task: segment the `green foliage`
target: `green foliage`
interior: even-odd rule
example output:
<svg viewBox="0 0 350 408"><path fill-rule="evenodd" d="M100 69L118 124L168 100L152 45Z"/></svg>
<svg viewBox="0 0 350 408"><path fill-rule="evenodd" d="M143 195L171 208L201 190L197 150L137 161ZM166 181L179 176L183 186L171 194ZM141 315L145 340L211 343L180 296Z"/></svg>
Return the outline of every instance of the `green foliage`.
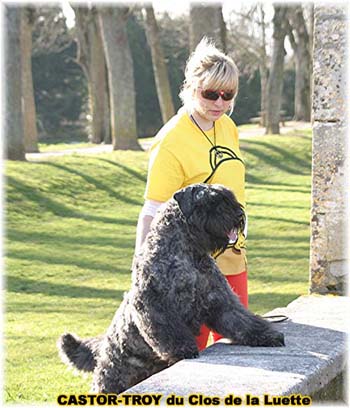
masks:
<svg viewBox="0 0 350 408"><path fill-rule="evenodd" d="M74 376L59 360L55 344L60 334L66 331L72 331L84 337L100 334L105 330L130 283L130 267L132 259L137 218L143 201L148 155L144 152L117 151L93 156L76 155L52 158L43 162L8 162L6 166L6 249L5 340L6 344L5 375L5 397L8 402L25 403L40 401L54 403L59 393L85 393L89 390L91 377ZM263 313L275 307L283 306L307 291L308 281L311 132L279 136L255 137L242 140L242 151L247 164L247 197L249 217L248 249L250 308L257 313Z"/></svg>
<svg viewBox="0 0 350 408"><path fill-rule="evenodd" d="M41 5L32 9L33 27L32 38L33 42L32 57L32 69L35 101L37 116L37 122L40 140L46 140L61 139L61 134L69 134L72 141L72 135L75 140L87 139L85 130L80 119L87 113L87 105L88 91L86 79L80 66L76 61L77 49L77 44L68 30L65 23L65 19L59 6L49 6Z"/></svg>
<svg viewBox="0 0 350 408"><path fill-rule="evenodd" d="M35 101L37 109L39 132L45 136L59 137L59 132L66 133L72 130L67 128L67 123L77 124L82 113L86 111L86 106L88 94L86 80L79 65L75 62L76 48L76 43L72 42L70 46L59 52L51 52L37 55L32 58L33 81L35 93Z"/></svg>
<svg viewBox="0 0 350 408"><path fill-rule="evenodd" d="M245 123L249 123L249 118L259 116L261 91L260 88L260 76L258 71L255 71L255 74L251 77L245 74L240 75L239 82L239 90L236 101L234 110L231 116L237 125L240 125Z"/></svg>
<svg viewBox="0 0 350 408"><path fill-rule="evenodd" d="M294 68L286 67L284 74L283 90L282 97L282 110L286 111L286 116L292 118L294 115L294 108L295 86L295 72Z"/></svg>

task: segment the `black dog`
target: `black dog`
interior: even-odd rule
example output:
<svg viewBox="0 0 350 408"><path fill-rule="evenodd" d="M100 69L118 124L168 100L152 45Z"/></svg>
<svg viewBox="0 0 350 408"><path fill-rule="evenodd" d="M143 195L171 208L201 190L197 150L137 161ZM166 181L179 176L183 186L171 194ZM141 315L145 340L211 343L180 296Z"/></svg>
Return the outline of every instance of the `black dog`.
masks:
<svg viewBox="0 0 350 408"><path fill-rule="evenodd" d="M273 330L269 323L245 309L231 289L210 254L226 247L231 236L244 228L244 212L230 190L218 185L195 184L178 191L165 205L153 222L142 249L142 253L135 263L131 290L126 295L105 335L97 338L82 340L72 334L64 334L59 341L61 355L65 361L81 370L94 371L92 392L105 393L119 393L168 366L182 359L198 357L198 352L195 339L199 332L202 323L227 338L233 339L236 344L255 346L284 346L283 334Z"/></svg>

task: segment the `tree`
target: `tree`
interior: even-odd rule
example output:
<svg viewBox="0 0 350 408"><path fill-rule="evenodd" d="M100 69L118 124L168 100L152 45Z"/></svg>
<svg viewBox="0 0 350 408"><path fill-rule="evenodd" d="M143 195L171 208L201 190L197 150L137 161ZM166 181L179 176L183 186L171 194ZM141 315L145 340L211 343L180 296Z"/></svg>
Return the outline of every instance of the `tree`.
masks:
<svg viewBox="0 0 350 408"><path fill-rule="evenodd" d="M6 155L9 160L25 160L24 136L23 131L23 117L21 105L22 90L21 84L22 64L20 40L21 30L21 8L17 6L12 6L6 5L5 10L6 38L6 54L5 71L6 79L5 84L6 94L5 123Z"/></svg>
<svg viewBox="0 0 350 408"><path fill-rule="evenodd" d="M61 8L56 5L35 7L35 18L33 28L32 70L34 86L37 117L37 124L40 138L48 139L53 138L64 140L80 140L85 132L88 97L87 83L81 67L76 61L77 45L71 29L68 28Z"/></svg>
<svg viewBox="0 0 350 408"><path fill-rule="evenodd" d="M172 92L175 107L175 111L180 107L182 103L178 95L184 79L184 74L186 63L190 53L189 46L189 25L190 27L189 15L184 14L176 17L171 17L168 13L164 13L158 20L161 41L165 59L167 62L169 76Z"/></svg>
<svg viewBox="0 0 350 408"><path fill-rule="evenodd" d="M228 38L227 42L228 50L233 54L242 75L250 78L254 78L257 72L257 66L260 74L260 86L261 90L260 97L261 125L266 126L267 94L267 89L270 59L267 54L267 49L266 30L269 24L266 22L264 5L259 4L247 7L247 9L242 7L240 11L233 11L228 22Z"/></svg>
<svg viewBox="0 0 350 408"><path fill-rule="evenodd" d="M126 24L130 10L129 7L117 6L119 7L102 7L98 9L103 36L104 49L107 62L108 74L108 80L110 96L111 122L111 130L113 150L122 149L140 150L141 148L137 140L135 101L133 66L126 28Z"/></svg>
<svg viewBox="0 0 350 408"><path fill-rule="evenodd" d="M144 16L141 8L134 8L128 19L127 26L128 38L133 61L135 90L137 89L135 101L138 138L150 136L156 134L163 124L155 82L151 53L146 37Z"/></svg>
<svg viewBox="0 0 350 408"><path fill-rule="evenodd" d="M81 67L76 61L77 49L76 42L71 42L67 48L57 52L45 52L36 55L32 57L33 69L33 78L38 122L39 138L51 139L54 138L64 140L81 140L83 135L85 140L86 132L85 130L88 99L88 95L87 82Z"/></svg>
<svg viewBox="0 0 350 408"><path fill-rule="evenodd" d="M289 21L288 30L289 39L294 52L296 77L295 84L295 99L294 103L295 107L294 111L295 111L294 119L302 121L310 121L311 111L311 96L310 81L312 60L310 53L310 37L308 33L307 26L304 16L301 4L294 4L288 7L288 17Z"/></svg>
<svg viewBox="0 0 350 408"><path fill-rule="evenodd" d="M30 7L23 7L21 14L21 42L22 62L21 66L22 70L22 76L21 80L22 88L22 103L24 127L23 129L24 133L25 152L38 152L38 135L36 123L36 109L34 95L32 69L32 32L35 15L35 10Z"/></svg>
<svg viewBox="0 0 350 408"><path fill-rule="evenodd" d="M192 3L190 6L190 26L189 30L190 34L190 50L193 51L204 35L214 40L216 46L226 52L226 28L222 13L222 5L203 6Z"/></svg>
<svg viewBox="0 0 350 408"><path fill-rule="evenodd" d="M147 40L151 50L153 68L159 103L161 111L163 123L166 123L174 114L174 107L172 99L171 91L166 64L164 58L162 47L160 42L158 25L155 17L154 10L152 6L145 7L146 23L146 30Z"/></svg>
<svg viewBox="0 0 350 408"><path fill-rule="evenodd" d="M261 89L261 108L260 106L261 114L261 125L265 127L267 123L266 113L267 111L267 100L268 94L267 96L268 78L268 58L266 48L267 48L266 37L266 27L264 6L262 4L258 4L258 10L260 19L261 35L260 55L259 64L260 79Z"/></svg>
<svg viewBox="0 0 350 408"><path fill-rule="evenodd" d="M87 7L72 5L76 19L76 35L78 43L77 61L81 66L86 77L89 91L89 106L91 118L91 142L95 143L110 142L110 121L109 98L107 71L102 38L98 16L96 9Z"/></svg>
<svg viewBox="0 0 350 408"><path fill-rule="evenodd" d="M35 11L34 13L33 40L32 48L34 56L51 53L59 53L69 47L73 41L73 37L67 29L65 17L60 6L56 4L37 6L31 9Z"/></svg>
<svg viewBox="0 0 350 408"><path fill-rule="evenodd" d="M287 32L287 8L278 4L274 4L273 31L273 48L270 73L268 83L267 114L266 133L280 134L279 124L280 118L281 101L283 82L284 58L286 54L284 43Z"/></svg>

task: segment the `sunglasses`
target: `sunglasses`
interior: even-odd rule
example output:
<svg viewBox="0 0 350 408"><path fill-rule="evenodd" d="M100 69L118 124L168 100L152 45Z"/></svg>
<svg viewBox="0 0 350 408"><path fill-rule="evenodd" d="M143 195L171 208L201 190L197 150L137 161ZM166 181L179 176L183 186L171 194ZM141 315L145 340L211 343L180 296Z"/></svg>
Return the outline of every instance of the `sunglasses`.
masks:
<svg viewBox="0 0 350 408"><path fill-rule="evenodd" d="M225 101L229 101L233 99L235 95L235 93L231 91L227 92L223 90L220 91L206 90L203 89L201 92L201 96L205 99L215 101L221 96L221 98Z"/></svg>

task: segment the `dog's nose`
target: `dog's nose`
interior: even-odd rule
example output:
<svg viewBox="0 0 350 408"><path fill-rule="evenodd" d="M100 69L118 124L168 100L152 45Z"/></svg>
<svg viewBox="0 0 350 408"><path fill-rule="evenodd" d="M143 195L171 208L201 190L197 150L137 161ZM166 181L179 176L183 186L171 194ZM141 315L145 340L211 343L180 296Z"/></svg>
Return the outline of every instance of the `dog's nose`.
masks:
<svg viewBox="0 0 350 408"><path fill-rule="evenodd" d="M240 221L240 225L241 224L243 225L243 229L246 221L245 213L243 209L241 209L240 208L238 217Z"/></svg>

